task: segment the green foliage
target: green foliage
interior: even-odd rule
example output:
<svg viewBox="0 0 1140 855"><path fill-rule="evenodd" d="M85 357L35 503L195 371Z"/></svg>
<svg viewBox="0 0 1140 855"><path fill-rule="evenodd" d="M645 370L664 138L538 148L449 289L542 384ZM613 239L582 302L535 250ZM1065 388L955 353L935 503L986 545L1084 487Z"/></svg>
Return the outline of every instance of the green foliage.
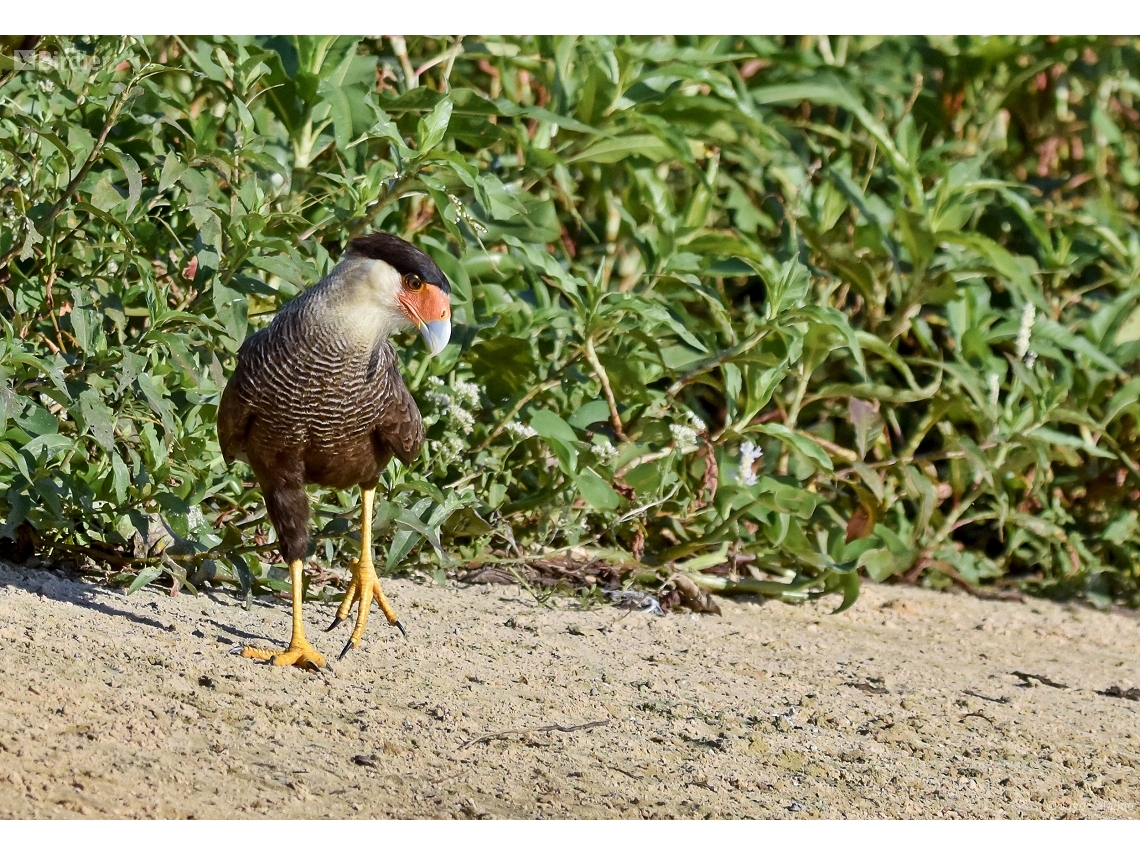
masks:
<svg viewBox="0 0 1140 855"><path fill-rule="evenodd" d="M375 521L390 571L417 562L440 574L472 562L516 562L571 549L718 576L717 588L858 595L858 576L924 578L934 585L1005 582L1138 603L1140 381L1129 374L1140 352L1139 45L1135 39L879 38L394 38L44 39L39 50L89 61L17 67L0 55L0 505L10 537L26 520L45 551L85 555L122 569L138 586L168 573L180 586L209 578L278 587L262 503L246 469L223 466L214 429L216 402L241 341L286 301L330 270L349 237L380 228L413 239L436 258L453 283L454 342L434 361L409 337L399 341L406 376L428 422L429 443L419 463L389 470ZM337 563L353 536L356 495L323 492L316 499L318 559Z"/></svg>

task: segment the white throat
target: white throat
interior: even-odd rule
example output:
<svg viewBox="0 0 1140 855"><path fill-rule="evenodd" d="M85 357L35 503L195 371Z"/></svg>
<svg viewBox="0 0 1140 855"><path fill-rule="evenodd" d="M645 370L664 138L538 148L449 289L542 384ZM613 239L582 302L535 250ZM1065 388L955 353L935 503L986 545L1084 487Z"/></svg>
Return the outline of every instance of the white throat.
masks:
<svg viewBox="0 0 1140 855"><path fill-rule="evenodd" d="M338 302L339 324L345 335L365 346L370 346L379 340L390 338L397 330L411 325L397 297L402 284L402 277L396 269L382 260L363 258L349 258L339 264L332 274L343 280L338 284L343 296Z"/></svg>

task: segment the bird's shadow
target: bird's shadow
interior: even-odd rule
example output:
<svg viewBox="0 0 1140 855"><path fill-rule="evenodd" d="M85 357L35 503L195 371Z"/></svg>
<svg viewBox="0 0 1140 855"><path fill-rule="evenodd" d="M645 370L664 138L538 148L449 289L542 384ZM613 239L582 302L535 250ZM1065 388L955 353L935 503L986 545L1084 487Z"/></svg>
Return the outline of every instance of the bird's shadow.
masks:
<svg viewBox="0 0 1140 855"><path fill-rule="evenodd" d="M122 619L163 632L170 632L174 626L127 608L120 608L107 602L108 598L126 601L127 596L102 586L76 578L63 569L11 564L0 560L0 588L13 587L60 602L69 603L115 618ZM214 625L219 629L246 640L264 640L264 637L203 616L202 621Z"/></svg>
<svg viewBox="0 0 1140 855"><path fill-rule="evenodd" d="M154 603L141 599L129 602L129 595L80 578L63 568L36 564L16 564L0 559L0 589L8 587L16 588L63 603L69 603L116 619L120 619L164 633L175 631L175 625L143 614L131 608L136 601L142 608L153 607ZM247 644L259 643L271 646L280 643L281 639L245 630L204 614L194 619L201 625L211 625L231 637L219 635L216 640L230 646L236 639ZM240 607L241 598L202 589L198 592L217 605ZM107 601L117 601L122 607ZM194 635L202 636L197 630Z"/></svg>
<svg viewBox="0 0 1140 855"><path fill-rule="evenodd" d="M76 579L62 569L10 564L6 562L0 562L0 587L13 587L60 602L69 603L113 617L126 619L132 622L162 631L167 631L169 626L156 619L113 606L96 597L97 592L101 597L116 596L112 592L95 584Z"/></svg>

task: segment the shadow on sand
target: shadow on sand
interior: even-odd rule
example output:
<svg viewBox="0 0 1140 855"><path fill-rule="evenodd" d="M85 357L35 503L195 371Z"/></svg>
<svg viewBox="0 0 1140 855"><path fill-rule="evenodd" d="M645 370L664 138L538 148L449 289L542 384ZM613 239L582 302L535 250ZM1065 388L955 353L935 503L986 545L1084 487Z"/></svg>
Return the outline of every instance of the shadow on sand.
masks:
<svg viewBox="0 0 1140 855"><path fill-rule="evenodd" d="M170 632L174 627L132 609L133 603L127 595L78 578L62 569L30 565L16 565L0 560L0 587L13 587L60 602L67 602L112 617L122 619L163 632ZM212 625L234 636L248 640L265 640L264 636L255 635L203 615L200 622ZM214 594L206 594L212 602L222 604ZM145 603L139 599L138 606L145 607Z"/></svg>

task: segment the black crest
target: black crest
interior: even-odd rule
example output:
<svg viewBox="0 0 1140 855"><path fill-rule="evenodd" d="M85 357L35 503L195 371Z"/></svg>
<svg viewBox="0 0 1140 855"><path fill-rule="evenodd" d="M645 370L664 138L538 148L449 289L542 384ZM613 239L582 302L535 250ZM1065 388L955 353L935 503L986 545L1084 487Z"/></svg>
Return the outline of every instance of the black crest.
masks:
<svg viewBox="0 0 1140 855"><path fill-rule="evenodd" d="M354 239L348 245L348 253L386 262L402 274L415 273L425 282L436 285L447 294L451 293L450 283L438 266L428 255L408 242L394 235L382 232L378 232Z"/></svg>

